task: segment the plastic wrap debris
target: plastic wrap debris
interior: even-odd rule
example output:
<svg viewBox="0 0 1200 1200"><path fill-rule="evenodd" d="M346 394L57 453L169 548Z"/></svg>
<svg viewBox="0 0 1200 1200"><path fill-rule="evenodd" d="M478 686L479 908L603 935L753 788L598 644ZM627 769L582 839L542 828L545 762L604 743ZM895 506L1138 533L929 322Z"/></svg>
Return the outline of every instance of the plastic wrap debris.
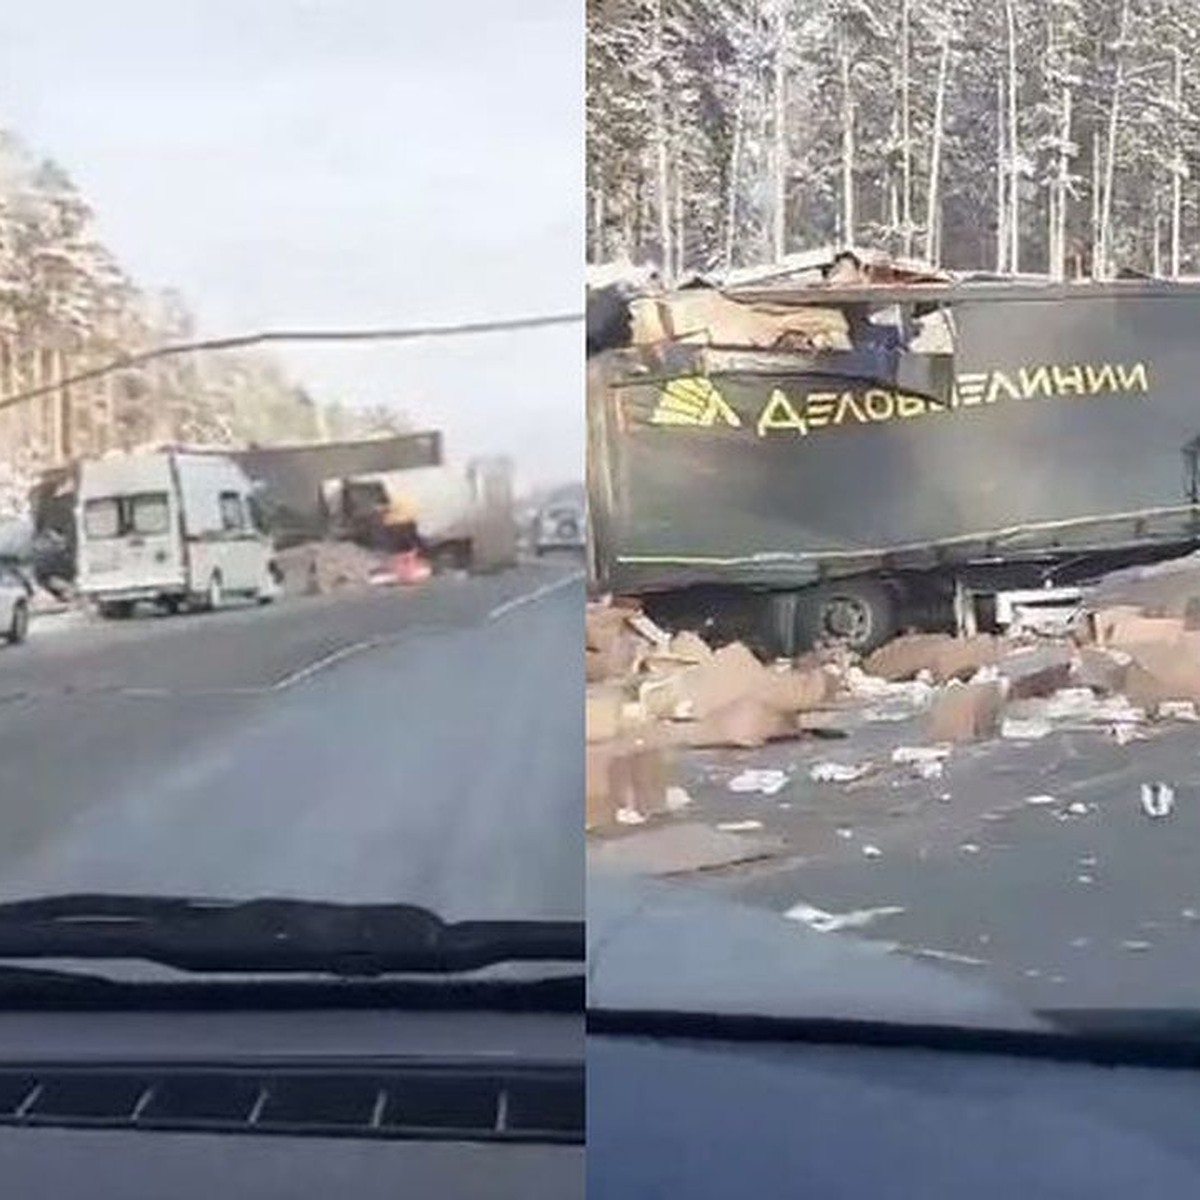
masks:
<svg viewBox="0 0 1200 1200"><path fill-rule="evenodd" d="M749 769L742 772L729 781L728 788L733 793L760 793L767 796L774 796L788 784L788 776L785 771L776 769Z"/></svg>
<svg viewBox="0 0 1200 1200"><path fill-rule="evenodd" d="M944 773L946 761L951 753L951 747L946 745L933 746L900 746L893 750L892 759L893 764L909 766L914 774L923 779L932 779L941 778Z"/></svg>
<svg viewBox="0 0 1200 1200"><path fill-rule="evenodd" d="M744 820L717 823L716 828L719 832L734 833L752 832L763 829L763 822L751 819Z"/></svg>
<svg viewBox="0 0 1200 1200"><path fill-rule="evenodd" d="M1091 807L1083 801L1075 801L1068 804L1065 809L1066 813L1072 816L1087 816L1091 811Z"/></svg>
<svg viewBox="0 0 1200 1200"><path fill-rule="evenodd" d="M672 785L667 787L665 794L665 803L668 812L678 812L692 804L692 798L686 789L677 785Z"/></svg>
<svg viewBox="0 0 1200 1200"><path fill-rule="evenodd" d="M1146 816L1157 819L1169 816L1173 810L1175 802L1175 794L1174 789L1171 785L1160 782L1150 782L1141 784L1140 795L1141 806Z"/></svg>
<svg viewBox="0 0 1200 1200"><path fill-rule="evenodd" d="M901 746L894 749L892 755L892 763L899 765L910 765L943 761L951 756L952 748L948 745L934 745L932 746Z"/></svg>
<svg viewBox="0 0 1200 1200"><path fill-rule="evenodd" d="M800 901L782 914L786 919L798 921L820 932L835 932L845 929L857 929L865 927L887 917L904 914L905 910L902 906L891 905L855 910L844 913L832 913Z"/></svg>
<svg viewBox="0 0 1200 1200"><path fill-rule="evenodd" d="M810 777L814 782L823 783L849 783L863 778L873 770L873 763L847 764L832 762L821 762L811 765L809 772Z"/></svg>
<svg viewBox="0 0 1200 1200"><path fill-rule="evenodd" d="M1052 806L1057 805L1058 801L1054 796L1046 794L1038 794L1026 797L1024 801L1026 805L1035 807Z"/></svg>
<svg viewBox="0 0 1200 1200"><path fill-rule="evenodd" d="M864 857L871 859L877 859L882 856L882 852L880 848L872 844L864 844L861 849Z"/></svg>
<svg viewBox="0 0 1200 1200"><path fill-rule="evenodd" d="M1163 701L1157 706L1156 715L1160 720L1174 720L1188 722L1197 722L1200 718L1195 702L1191 701Z"/></svg>

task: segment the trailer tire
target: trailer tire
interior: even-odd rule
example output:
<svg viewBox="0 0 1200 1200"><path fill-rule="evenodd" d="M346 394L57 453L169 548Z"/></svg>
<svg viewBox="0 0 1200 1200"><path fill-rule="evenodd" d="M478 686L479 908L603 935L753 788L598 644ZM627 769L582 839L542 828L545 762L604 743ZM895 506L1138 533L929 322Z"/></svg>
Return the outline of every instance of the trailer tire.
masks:
<svg viewBox="0 0 1200 1200"><path fill-rule="evenodd" d="M789 604L780 605L775 625L785 654L792 655L825 643L841 644L859 653L868 653L894 637L898 630L898 602L893 590L878 581L849 579L835 583L819 584L788 596Z"/></svg>
<svg viewBox="0 0 1200 1200"><path fill-rule="evenodd" d="M9 629L6 633L6 640L11 645L17 645L23 643L28 635L29 621L29 607L24 601L17 601L13 608Z"/></svg>
<svg viewBox="0 0 1200 1200"><path fill-rule="evenodd" d="M133 614L134 605L132 601L102 601L97 604L97 611L101 618L108 620L125 620L131 618Z"/></svg>

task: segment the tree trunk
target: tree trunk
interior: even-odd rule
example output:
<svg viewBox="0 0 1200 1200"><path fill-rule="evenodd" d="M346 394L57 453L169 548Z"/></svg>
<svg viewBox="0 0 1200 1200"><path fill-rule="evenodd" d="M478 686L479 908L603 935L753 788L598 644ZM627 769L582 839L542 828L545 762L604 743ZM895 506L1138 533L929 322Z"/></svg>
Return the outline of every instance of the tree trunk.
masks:
<svg viewBox="0 0 1200 1200"><path fill-rule="evenodd" d="M911 0L901 0L900 28L901 86L900 140L901 144L901 207L902 249L905 257L911 257L913 252L912 173L911 117L910 92L911 88L910 35L910 10ZM930 246L932 234L927 231L926 248ZM936 140L939 131L934 131Z"/></svg>
<svg viewBox="0 0 1200 1200"><path fill-rule="evenodd" d="M1178 278L1181 272L1182 191L1184 162L1183 149L1183 88L1182 55L1177 45L1174 49L1174 133L1175 145L1172 169L1171 248L1171 277Z"/></svg>
<svg viewBox="0 0 1200 1200"><path fill-rule="evenodd" d="M674 276L678 278L682 277L686 270L685 172L681 149L682 141L678 113L673 113L673 158L674 168L673 175L674 191L673 202L674 232L673 236Z"/></svg>
<svg viewBox="0 0 1200 1200"><path fill-rule="evenodd" d="M1069 199L1070 167L1069 147L1071 138L1073 95L1070 84L1064 83L1062 97L1059 158L1053 210L1055 223L1052 245L1054 253L1051 273L1053 278L1060 280L1066 277L1067 235L1067 211Z"/></svg>
<svg viewBox="0 0 1200 1200"><path fill-rule="evenodd" d="M787 111L786 42L786 4L780 3L776 8L775 46L773 58L773 100L774 106L772 163L773 167L772 254L775 262L780 262L786 253L787 205L787 177L789 167L786 118Z"/></svg>
<svg viewBox="0 0 1200 1200"><path fill-rule="evenodd" d="M597 184L592 193L592 238L591 259L595 264L604 261L605 251L605 236L604 232L605 210L605 199L603 190L601 185Z"/></svg>
<svg viewBox="0 0 1200 1200"><path fill-rule="evenodd" d="M1091 253L1089 274L1092 279L1100 279L1100 265L1102 252L1101 235L1102 157L1103 159L1101 132L1094 128L1092 140L1092 184L1091 193L1092 203L1091 226Z"/></svg>
<svg viewBox="0 0 1200 1200"><path fill-rule="evenodd" d="M727 174L723 262L726 273L733 268L738 215L738 193L740 178L740 167L744 134L746 98L746 77L740 76L735 106L733 135Z"/></svg>
<svg viewBox="0 0 1200 1200"><path fill-rule="evenodd" d="M1008 217L1007 194L1005 96L1003 76L997 76L997 94L996 193L996 274L1006 273L1008 257L1008 242L1007 223Z"/></svg>
<svg viewBox="0 0 1200 1200"><path fill-rule="evenodd" d="M927 197L925 255L927 262L937 265L940 259L940 171L944 129L945 102L950 53L950 31L948 27L943 35L940 53L935 99Z"/></svg>
<svg viewBox="0 0 1200 1200"><path fill-rule="evenodd" d="M669 181L669 155L666 102L663 0L654 0L653 10L654 66L653 74L655 159L656 163L656 201L660 247L661 268L664 281L669 284L674 278Z"/></svg>
<svg viewBox="0 0 1200 1200"><path fill-rule="evenodd" d="M1123 0L1121 9L1117 42L1113 91L1108 118L1107 137L1100 219L1100 278L1112 278L1112 211L1115 180L1115 162L1121 103L1125 72L1124 53L1129 14L1129 0Z"/></svg>
<svg viewBox="0 0 1200 1200"><path fill-rule="evenodd" d="M851 88L851 63L850 50L843 31L841 38L840 51L841 98L842 106L841 119L842 131L841 166L842 202L841 227L842 241L845 246L855 245L855 207L854 184L855 144L854 109Z"/></svg>
<svg viewBox="0 0 1200 1200"><path fill-rule="evenodd" d="M1007 80L1009 175L1009 270L1015 274L1020 271L1020 163L1017 113L1018 107L1017 39L1015 9L1015 0L1005 0L1007 35Z"/></svg>

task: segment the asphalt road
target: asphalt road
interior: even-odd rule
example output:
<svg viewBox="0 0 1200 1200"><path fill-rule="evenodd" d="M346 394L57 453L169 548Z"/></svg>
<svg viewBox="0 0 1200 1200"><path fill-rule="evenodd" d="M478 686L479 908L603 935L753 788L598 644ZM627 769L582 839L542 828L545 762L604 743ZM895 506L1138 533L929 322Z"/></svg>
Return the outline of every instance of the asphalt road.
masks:
<svg viewBox="0 0 1200 1200"><path fill-rule="evenodd" d="M1200 726L1177 725L1122 747L1100 733L1061 733L1034 744L996 742L955 754L943 779L923 782L894 771L874 785L848 788L801 781L775 799L726 797L720 817L759 817L768 832L787 833L794 853L784 859L711 877L706 884L781 913L805 904L851 920L829 936L858 936L896 943L900 952L921 955L949 971L982 980L1031 1007L1200 1007ZM1154 820L1141 809L1140 784L1161 781L1176 788L1176 804L1169 815ZM1038 795L1054 797L1054 804L1028 802ZM745 757L762 763L762 751Z"/></svg>
<svg viewBox="0 0 1200 1200"><path fill-rule="evenodd" d="M92 889L421 903L449 916L578 917L583 914L582 579L570 564L532 564L486 579L441 578L415 589L380 589L200 615L55 629L52 618L24 646L0 652L0 899Z"/></svg>

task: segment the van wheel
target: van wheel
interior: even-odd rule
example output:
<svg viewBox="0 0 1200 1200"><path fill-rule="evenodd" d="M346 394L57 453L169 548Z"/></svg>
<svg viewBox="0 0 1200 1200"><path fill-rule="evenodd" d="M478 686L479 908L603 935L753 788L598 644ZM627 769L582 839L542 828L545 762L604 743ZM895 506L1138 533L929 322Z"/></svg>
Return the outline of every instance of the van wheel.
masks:
<svg viewBox="0 0 1200 1200"><path fill-rule="evenodd" d="M14 606L6 639L10 644L16 645L25 641L28 633L29 621L29 612L27 604L23 601L18 601Z"/></svg>
<svg viewBox="0 0 1200 1200"><path fill-rule="evenodd" d="M272 562L267 566L267 579L265 585L260 588L256 596L257 603L263 607L274 602L282 592L283 580L282 572L276 563Z"/></svg>
<svg viewBox="0 0 1200 1200"><path fill-rule="evenodd" d="M204 604L206 611L213 612L219 611L223 606L224 602L223 583L222 578L219 572L214 572L209 581L205 595Z"/></svg>
<svg viewBox="0 0 1200 1200"><path fill-rule="evenodd" d="M778 649L788 657L823 644L839 644L861 654L869 653L892 638L898 630L897 599L891 590L879 581L851 579L835 583L823 584L773 598L772 607L774 634Z"/></svg>

